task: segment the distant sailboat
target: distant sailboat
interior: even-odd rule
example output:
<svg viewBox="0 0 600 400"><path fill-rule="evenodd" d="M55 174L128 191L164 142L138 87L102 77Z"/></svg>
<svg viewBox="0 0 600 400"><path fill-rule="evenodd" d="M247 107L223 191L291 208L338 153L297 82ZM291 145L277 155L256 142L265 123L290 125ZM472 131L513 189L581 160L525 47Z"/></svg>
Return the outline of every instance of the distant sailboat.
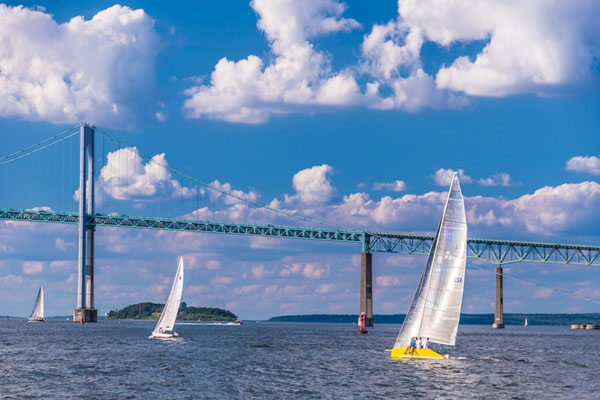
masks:
<svg viewBox="0 0 600 400"><path fill-rule="evenodd" d="M28 322L45 322L44 313L44 296L43 289L44 288L40 287L37 296L33 309L29 318L28 317Z"/></svg>
<svg viewBox="0 0 600 400"><path fill-rule="evenodd" d="M154 330L149 338L171 338L179 335L173 330L179 309L181 301L183 286L183 281L184 269L183 258L180 258L180 260L173 284L160 317Z"/></svg>
<svg viewBox="0 0 600 400"><path fill-rule="evenodd" d="M527 318L525 318L524 325L524 327L527 327L528 326L528 322Z"/></svg>
<svg viewBox="0 0 600 400"><path fill-rule="evenodd" d="M454 346L457 333L463 296L466 259L467 237L467 228L464 201L456 172L452 180L441 220L430 250L426 264L412 302L397 338L394 347L390 350L392 359L427 358L445 358L429 348L412 349L408 346L413 338L417 339L422 338L428 342Z"/></svg>

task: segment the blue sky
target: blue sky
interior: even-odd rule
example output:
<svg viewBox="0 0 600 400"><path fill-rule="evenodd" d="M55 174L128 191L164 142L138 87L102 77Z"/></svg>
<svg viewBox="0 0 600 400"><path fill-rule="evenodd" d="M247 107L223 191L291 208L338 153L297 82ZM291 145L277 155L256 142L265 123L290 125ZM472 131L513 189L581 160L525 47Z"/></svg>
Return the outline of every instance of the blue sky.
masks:
<svg viewBox="0 0 600 400"><path fill-rule="evenodd" d="M598 5L592 2L437 2L381 1L374 8L363 2L330 0L294 2L257 0L252 2L124 2L41 2L0 5L0 113L1 157L86 120L142 153L211 185L257 202L338 225L370 230L432 232L439 222L450 171L459 171L466 198L470 237L590 244L599 244L600 200L600 97ZM139 301L163 302L180 254L188 266L184 299L189 305L226 307L246 319L293 313L356 313L358 305L359 249L348 245L103 228L97 232L96 306L101 313ZM120 150L100 133L97 140L98 211L292 225L306 224L212 194L196 182L158 169L128 150ZM40 283L45 287L49 315L70 314L76 302L76 227L0 222L0 314L27 315ZM25 159L0 168L0 206L76 211L77 137ZM403 313L407 310L425 258L378 254L374 256L375 313ZM520 264L509 268L509 273L599 301L598 273L594 268ZM598 305L506 280L506 312L596 312ZM464 312L493 312L493 274L472 269L467 274Z"/></svg>

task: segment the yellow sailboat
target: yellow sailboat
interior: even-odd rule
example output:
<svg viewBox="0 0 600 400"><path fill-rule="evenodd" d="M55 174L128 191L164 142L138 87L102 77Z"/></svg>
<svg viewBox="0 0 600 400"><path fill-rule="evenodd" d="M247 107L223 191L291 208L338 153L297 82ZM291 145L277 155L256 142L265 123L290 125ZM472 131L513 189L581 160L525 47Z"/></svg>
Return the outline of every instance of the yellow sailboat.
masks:
<svg viewBox="0 0 600 400"><path fill-rule="evenodd" d="M393 348L388 350L392 359L441 359L445 357L429 348L428 343L433 343L454 346L456 338L462 303L466 262L467 230L464 200L456 172L452 180L441 220L430 250L428 259L412 302ZM419 339L425 339L425 348L419 348L418 344L423 342Z"/></svg>

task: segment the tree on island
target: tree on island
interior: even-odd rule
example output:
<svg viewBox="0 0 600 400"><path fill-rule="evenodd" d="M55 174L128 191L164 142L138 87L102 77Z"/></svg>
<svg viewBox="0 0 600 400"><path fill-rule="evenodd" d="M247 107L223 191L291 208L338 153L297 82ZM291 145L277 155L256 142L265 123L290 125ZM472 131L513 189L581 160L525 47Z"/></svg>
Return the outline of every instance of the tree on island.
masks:
<svg viewBox="0 0 600 400"><path fill-rule="evenodd" d="M180 306L177 319L182 320L205 321L235 321L238 317L228 310L218 308L198 307L188 307L186 303L182 302ZM107 313L106 319L110 320L131 319L158 319L164 307L164 304L160 304L148 302L144 302L127 306L120 310L114 310Z"/></svg>

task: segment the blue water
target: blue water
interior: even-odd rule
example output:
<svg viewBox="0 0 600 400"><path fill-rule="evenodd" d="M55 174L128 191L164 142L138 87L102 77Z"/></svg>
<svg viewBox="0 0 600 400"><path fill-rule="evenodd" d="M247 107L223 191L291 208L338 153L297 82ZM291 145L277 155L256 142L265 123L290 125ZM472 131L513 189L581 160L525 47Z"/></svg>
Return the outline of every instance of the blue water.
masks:
<svg viewBox="0 0 600 400"><path fill-rule="evenodd" d="M220 399L321 398L338 399L366 397L375 399L418 398L595 399L600 397L600 331L572 331L567 327L508 327L504 330L493 330L487 326L460 326L456 347L437 348L450 356L450 360L432 361L391 361L384 349L393 345L399 326L381 325L371 328L368 335L357 336L355 326L340 324L304 324L246 323L241 326L212 326L178 325L179 339L167 341L147 339L155 323L147 321L107 321L82 325L66 322L27 323L23 321L0 321L0 397L10 399L35 398L138 399L161 398L194 399Z"/></svg>

